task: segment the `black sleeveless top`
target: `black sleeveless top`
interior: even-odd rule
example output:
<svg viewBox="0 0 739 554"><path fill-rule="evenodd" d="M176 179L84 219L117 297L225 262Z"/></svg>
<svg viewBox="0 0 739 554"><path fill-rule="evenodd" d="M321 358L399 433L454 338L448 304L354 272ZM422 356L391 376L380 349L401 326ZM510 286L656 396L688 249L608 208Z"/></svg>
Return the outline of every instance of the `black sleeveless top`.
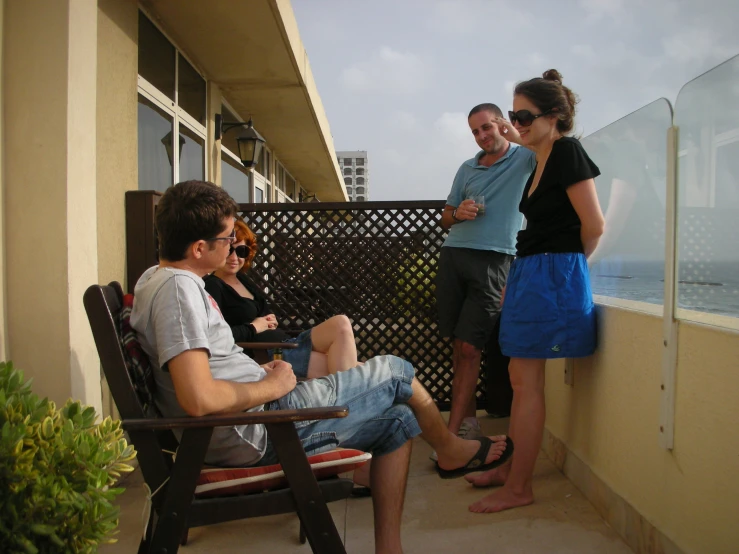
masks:
<svg viewBox="0 0 739 554"><path fill-rule="evenodd" d="M268 303L266 297L240 273L236 276L255 298L253 300L241 296L235 289L213 274L204 277L206 291L211 295L218 305L224 318L231 328L235 342L282 342L290 337L286 332L277 329L264 331L258 334L251 322L258 317L264 316L273 312Z"/></svg>

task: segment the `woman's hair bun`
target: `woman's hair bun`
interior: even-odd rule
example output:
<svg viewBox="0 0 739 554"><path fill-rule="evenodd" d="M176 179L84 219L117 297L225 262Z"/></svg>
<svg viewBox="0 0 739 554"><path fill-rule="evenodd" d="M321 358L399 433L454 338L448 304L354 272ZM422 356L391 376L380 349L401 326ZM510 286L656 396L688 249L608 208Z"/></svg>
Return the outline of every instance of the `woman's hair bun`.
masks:
<svg viewBox="0 0 739 554"><path fill-rule="evenodd" d="M552 81L556 82L561 85L563 81L562 75L555 69L549 69L543 73L542 78L545 80Z"/></svg>

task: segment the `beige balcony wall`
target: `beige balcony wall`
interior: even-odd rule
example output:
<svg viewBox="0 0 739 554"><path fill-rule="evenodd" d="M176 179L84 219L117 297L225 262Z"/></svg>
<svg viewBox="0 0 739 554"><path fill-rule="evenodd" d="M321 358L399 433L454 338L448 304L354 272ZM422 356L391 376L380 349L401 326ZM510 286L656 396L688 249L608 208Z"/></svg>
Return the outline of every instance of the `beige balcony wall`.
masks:
<svg viewBox="0 0 739 554"><path fill-rule="evenodd" d="M621 497L652 526L684 552L720 554L735 552L739 539L739 528L736 524L736 506L739 499L739 403L736 398L739 391L739 338L736 334L693 324L679 324L674 451L663 450L659 445L660 391L662 364L662 318L611 307L602 307L599 350L592 359L576 362L573 387L564 383L564 362L549 362L547 369L547 429L555 437L563 441L568 450L588 466L600 484L584 492L597 504L604 504L614 525L628 520L618 506L607 501L611 492ZM642 523L639 530L624 524L625 533L641 534L637 541L643 552L663 552L654 546L660 542ZM567 464L571 480L585 482L573 464Z"/></svg>
<svg viewBox="0 0 739 554"><path fill-rule="evenodd" d="M30 377L34 377L34 391L61 404L71 396L101 410L99 363L82 302L84 289L98 278L96 192L96 138L97 2L93 0L26 0L5 2L3 49L4 135L13 139L4 141L4 217L5 223L8 355Z"/></svg>
<svg viewBox="0 0 739 554"><path fill-rule="evenodd" d="M6 290L6 282L5 235L4 231L5 225L5 221L4 212L5 208L4 151L4 147L0 147L0 360L7 360L7 347L6 300L5 294ZM3 73L3 57L4 27L5 0L0 0L0 77ZM4 119L3 115L4 111L3 79L0 78L0 145L4 145L5 141L3 123Z"/></svg>
<svg viewBox="0 0 739 554"><path fill-rule="evenodd" d="M125 285L125 191L138 189L137 113L138 23L138 7L134 0L98 0L97 65L97 184L98 266L99 282L105 284L115 279Z"/></svg>
<svg viewBox="0 0 739 554"><path fill-rule="evenodd" d="M98 0L97 63L97 189L98 283L105 284L114 280L120 282L125 288L125 191L137 189L138 179L137 135L138 8L135 0ZM102 383L103 415L118 415L104 377Z"/></svg>

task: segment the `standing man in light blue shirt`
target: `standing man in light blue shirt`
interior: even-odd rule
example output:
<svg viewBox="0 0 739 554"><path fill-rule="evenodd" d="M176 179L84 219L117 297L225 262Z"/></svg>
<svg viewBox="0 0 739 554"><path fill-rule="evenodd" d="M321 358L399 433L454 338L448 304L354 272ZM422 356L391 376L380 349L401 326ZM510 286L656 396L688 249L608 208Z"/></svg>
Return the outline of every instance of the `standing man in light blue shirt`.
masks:
<svg viewBox="0 0 739 554"><path fill-rule="evenodd" d="M449 233L440 254L436 286L441 335L453 338L453 382L451 411L448 426L450 431L466 438L481 436L476 414L475 391L479 373L482 349L491 336L500 307L508 272L515 253L516 234L521 229L523 217L518 208L525 185L536 164L534 153L530 150L508 142L505 137L506 130L494 120L504 116L497 105L486 103L473 108L468 117L468 124L481 151L473 158L464 162L458 170L442 216L441 224ZM471 197L484 197L484 204L476 203Z"/></svg>

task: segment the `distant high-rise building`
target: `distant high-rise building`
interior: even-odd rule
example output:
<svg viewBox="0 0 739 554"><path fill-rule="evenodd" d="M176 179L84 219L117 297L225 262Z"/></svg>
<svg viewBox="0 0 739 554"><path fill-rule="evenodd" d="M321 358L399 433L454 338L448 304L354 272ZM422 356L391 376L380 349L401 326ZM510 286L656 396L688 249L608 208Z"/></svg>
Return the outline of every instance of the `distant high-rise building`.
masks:
<svg viewBox="0 0 739 554"><path fill-rule="evenodd" d="M350 201L365 201L369 200L369 172L367 151L337 151L337 159L342 172L348 196Z"/></svg>

